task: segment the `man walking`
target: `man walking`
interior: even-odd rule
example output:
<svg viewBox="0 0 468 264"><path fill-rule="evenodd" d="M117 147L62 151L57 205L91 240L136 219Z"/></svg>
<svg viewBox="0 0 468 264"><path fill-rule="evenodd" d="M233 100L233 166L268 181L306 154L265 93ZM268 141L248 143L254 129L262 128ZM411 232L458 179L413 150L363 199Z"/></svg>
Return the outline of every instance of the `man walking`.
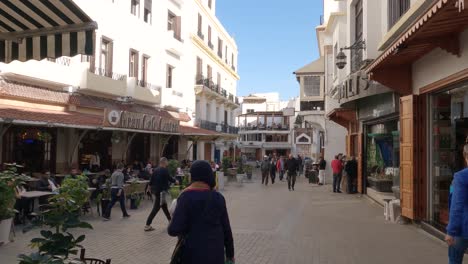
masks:
<svg viewBox="0 0 468 264"><path fill-rule="evenodd" d="M331 163L331 165L333 173L333 192L336 193L341 193L340 189L341 181L341 174L343 169L343 165L341 159L341 155L336 155L334 160Z"/></svg>
<svg viewBox="0 0 468 264"><path fill-rule="evenodd" d="M145 231L153 231L154 229L151 225L154 218L157 214L161 208L169 221L171 221L171 218L166 200L164 196L168 193L170 183L174 183L175 181L170 175L167 168L168 164L168 160L164 157L160 159L159 166L157 169L155 169L150 180L149 187L150 185L152 195L154 196L154 202L152 210L146 221Z"/></svg>
<svg viewBox="0 0 468 264"><path fill-rule="evenodd" d="M289 154L289 157L285 164L285 168L287 172L287 176L288 186L289 191L294 191L294 187L295 185L298 167L298 163L296 159L294 158L292 154Z"/></svg>
<svg viewBox="0 0 468 264"><path fill-rule="evenodd" d="M452 185L453 189L452 198L450 204L450 208L449 223L446 229L447 233L445 240L449 246L448 254L449 256L449 264L462 264L465 251L468 249L468 171L468 144L465 144L463 150L463 154L466 165L465 169L455 173Z"/></svg>
<svg viewBox="0 0 468 264"><path fill-rule="evenodd" d="M273 184L275 183L276 175L276 170L277 170L276 168L277 160L275 156L274 156L271 161L270 164L270 171L271 183Z"/></svg>
<svg viewBox="0 0 468 264"><path fill-rule="evenodd" d="M277 162L277 170L279 173L279 177L280 181L283 181L284 174L284 170L285 166L284 157L282 156L280 156L279 160Z"/></svg>
<svg viewBox="0 0 468 264"><path fill-rule="evenodd" d="M326 163L325 159L322 157L320 157L319 166L319 184L317 185L323 185L325 181L325 177Z"/></svg>
<svg viewBox="0 0 468 264"><path fill-rule="evenodd" d="M357 179L357 167L358 165L355 157L351 157L351 159L347 162L345 166L345 170L347 175L347 188L346 192L349 194L357 193L356 192L355 180Z"/></svg>
<svg viewBox="0 0 468 264"><path fill-rule="evenodd" d="M268 159L268 156L265 155L263 160L261 164L262 182L262 184L268 185L268 181L270 170L270 163Z"/></svg>
<svg viewBox="0 0 468 264"><path fill-rule="evenodd" d="M299 154L297 159L298 165L298 175L301 176L303 172L304 165L302 157Z"/></svg>
<svg viewBox="0 0 468 264"><path fill-rule="evenodd" d="M103 217L105 221L110 220L111 215L111 211L116 202L119 201L122 213L124 218L130 217L126 210L125 205L125 194L123 189L124 183L124 176L123 172L124 166L123 164L119 163L116 169L111 176L111 201L108 206L105 212L103 212Z"/></svg>

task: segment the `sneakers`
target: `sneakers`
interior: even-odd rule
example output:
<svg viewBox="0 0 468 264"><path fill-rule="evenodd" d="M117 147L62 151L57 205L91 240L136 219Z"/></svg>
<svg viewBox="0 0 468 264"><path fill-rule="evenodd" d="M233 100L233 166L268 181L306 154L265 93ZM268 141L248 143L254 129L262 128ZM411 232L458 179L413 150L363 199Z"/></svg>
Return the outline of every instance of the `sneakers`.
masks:
<svg viewBox="0 0 468 264"><path fill-rule="evenodd" d="M130 216L128 213L127 215L123 215L123 218L129 218Z"/></svg>
<svg viewBox="0 0 468 264"><path fill-rule="evenodd" d="M109 221L111 219L107 217L103 217L103 221Z"/></svg>
<svg viewBox="0 0 468 264"><path fill-rule="evenodd" d="M155 229L151 226L145 226L144 230L145 232L154 231Z"/></svg>

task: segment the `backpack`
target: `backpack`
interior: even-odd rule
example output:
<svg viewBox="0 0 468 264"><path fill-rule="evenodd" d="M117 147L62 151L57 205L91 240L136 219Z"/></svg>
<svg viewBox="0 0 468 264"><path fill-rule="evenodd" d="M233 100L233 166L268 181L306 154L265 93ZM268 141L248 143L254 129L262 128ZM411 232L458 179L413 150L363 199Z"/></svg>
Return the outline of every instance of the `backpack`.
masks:
<svg viewBox="0 0 468 264"><path fill-rule="evenodd" d="M261 169L262 171L266 171L269 170L269 162L264 160L261 165Z"/></svg>

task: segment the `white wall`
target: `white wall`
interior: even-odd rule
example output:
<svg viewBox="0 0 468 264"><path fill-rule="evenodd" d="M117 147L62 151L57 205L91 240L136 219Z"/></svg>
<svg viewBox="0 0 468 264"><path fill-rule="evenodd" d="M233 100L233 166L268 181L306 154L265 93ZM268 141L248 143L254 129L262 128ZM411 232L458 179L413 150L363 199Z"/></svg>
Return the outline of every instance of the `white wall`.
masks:
<svg viewBox="0 0 468 264"><path fill-rule="evenodd" d="M413 91L415 94L419 94L419 89L429 84L442 79L448 76L468 68L468 30L465 30L460 36L460 43L461 57L458 57L452 54L438 48L435 49L414 63L412 67L413 84Z"/></svg>

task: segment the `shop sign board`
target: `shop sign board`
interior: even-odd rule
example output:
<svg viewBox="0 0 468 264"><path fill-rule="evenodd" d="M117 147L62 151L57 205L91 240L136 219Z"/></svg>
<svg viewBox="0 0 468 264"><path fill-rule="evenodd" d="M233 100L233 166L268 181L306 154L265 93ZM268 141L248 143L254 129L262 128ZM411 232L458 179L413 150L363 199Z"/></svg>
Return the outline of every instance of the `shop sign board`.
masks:
<svg viewBox="0 0 468 264"><path fill-rule="evenodd" d="M142 113L137 113L133 112L116 110L106 109L105 111L104 126L109 127L115 127L127 129L144 130L148 131L163 132L177 133L179 130L179 121L174 119L166 118L161 116Z"/></svg>
<svg viewBox="0 0 468 264"><path fill-rule="evenodd" d="M393 91L392 90L374 81L369 80L366 75L364 77L362 72L358 72L349 76L343 83L338 86L338 91L335 97L343 107L343 104L363 98L375 95L385 93Z"/></svg>

